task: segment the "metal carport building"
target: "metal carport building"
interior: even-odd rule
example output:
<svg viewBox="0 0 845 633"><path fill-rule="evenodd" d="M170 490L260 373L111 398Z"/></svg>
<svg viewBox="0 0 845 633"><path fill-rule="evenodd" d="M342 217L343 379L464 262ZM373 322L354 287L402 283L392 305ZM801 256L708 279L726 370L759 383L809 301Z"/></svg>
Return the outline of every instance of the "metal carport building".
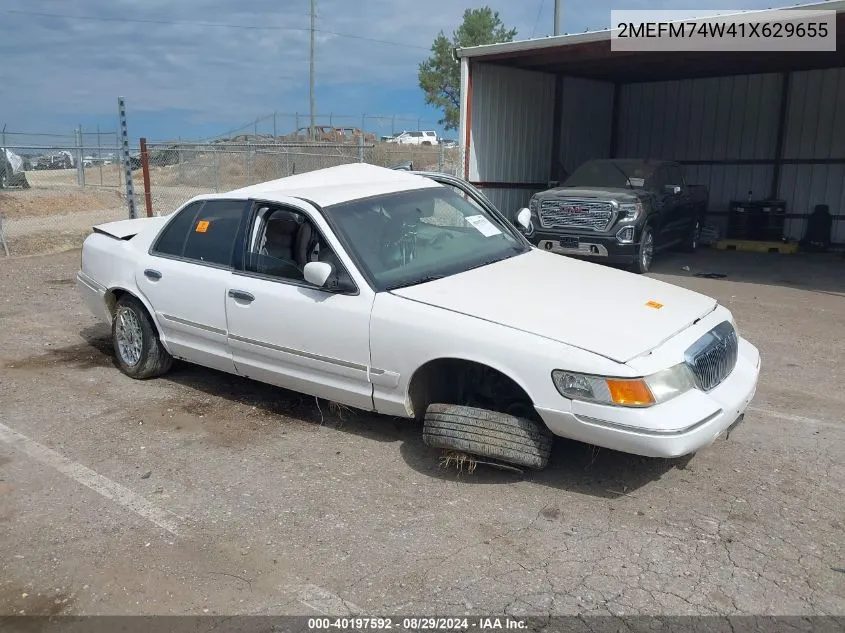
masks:
<svg viewBox="0 0 845 633"><path fill-rule="evenodd" d="M455 51L461 62L461 99L460 138L464 151L464 177L481 188L509 218L535 193L591 158L625 157L673 159L685 165L690 182L709 186L711 218L723 222L731 200L778 198L786 201L785 237L803 238L808 214L819 204L827 204L833 217L833 243L845 243L845 0L800 6L804 9L836 10L836 52L612 52L610 30L474 47Z"/></svg>

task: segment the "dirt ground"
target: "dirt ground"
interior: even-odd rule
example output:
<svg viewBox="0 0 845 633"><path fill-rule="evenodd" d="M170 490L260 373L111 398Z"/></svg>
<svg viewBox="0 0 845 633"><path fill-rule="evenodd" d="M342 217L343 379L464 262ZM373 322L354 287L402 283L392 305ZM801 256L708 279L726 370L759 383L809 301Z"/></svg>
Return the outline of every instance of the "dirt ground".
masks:
<svg viewBox="0 0 845 633"><path fill-rule="evenodd" d="M163 378L138 383L113 367L108 331L82 304L73 285L80 254L74 251L47 257L12 258L0 264L0 614L449 614L845 615L845 431L842 357L845 353L845 258L711 253L661 256L653 276L716 296L733 310L744 335L763 350L763 370L759 391L743 426L689 460L652 460L558 439L548 470L524 476L480 467L472 475L440 467L438 452L424 446L418 424L370 415L336 416L325 402L184 364ZM699 270L729 273L726 279L697 279Z"/></svg>

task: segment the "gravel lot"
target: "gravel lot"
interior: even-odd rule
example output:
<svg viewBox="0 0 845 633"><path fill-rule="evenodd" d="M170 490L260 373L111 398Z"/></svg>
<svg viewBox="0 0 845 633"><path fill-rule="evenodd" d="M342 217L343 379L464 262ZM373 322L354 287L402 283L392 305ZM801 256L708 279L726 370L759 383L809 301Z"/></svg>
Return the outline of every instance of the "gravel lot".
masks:
<svg viewBox="0 0 845 633"><path fill-rule="evenodd" d="M437 614L845 614L845 433L842 359L845 353L845 259L713 252L660 257L653 276L716 296L733 310L745 335L763 350L764 363L759 391L745 425L690 460L648 460L559 440L548 470L526 476L480 468L470 475L439 467L439 453L422 445L420 425L377 416L336 416L324 402L195 367L179 366L166 378L141 383L123 376L112 364L107 328L89 314L73 287L79 252L0 261L0 614ZM697 270L727 272L728 279L695 279Z"/></svg>

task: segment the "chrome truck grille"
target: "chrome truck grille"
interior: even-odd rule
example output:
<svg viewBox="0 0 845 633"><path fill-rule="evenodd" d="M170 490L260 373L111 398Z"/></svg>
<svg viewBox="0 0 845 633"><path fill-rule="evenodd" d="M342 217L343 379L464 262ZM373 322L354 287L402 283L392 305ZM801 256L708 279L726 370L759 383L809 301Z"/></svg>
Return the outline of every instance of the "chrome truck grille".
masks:
<svg viewBox="0 0 845 633"><path fill-rule="evenodd" d="M731 373L736 365L738 354L738 336L731 322L725 321L716 326L692 345L685 354L685 362L692 372L700 388L705 391L710 391L724 381Z"/></svg>
<svg viewBox="0 0 845 633"><path fill-rule="evenodd" d="M613 216L613 208L610 202L569 198L549 198L541 201L538 213L541 226L548 229L590 229L596 231L605 231L609 226Z"/></svg>

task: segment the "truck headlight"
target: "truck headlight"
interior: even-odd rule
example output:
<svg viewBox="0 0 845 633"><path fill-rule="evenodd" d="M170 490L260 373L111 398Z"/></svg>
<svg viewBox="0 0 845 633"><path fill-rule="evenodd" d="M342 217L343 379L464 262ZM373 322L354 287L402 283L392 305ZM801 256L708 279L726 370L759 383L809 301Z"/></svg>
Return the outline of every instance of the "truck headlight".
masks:
<svg viewBox="0 0 845 633"><path fill-rule="evenodd" d="M617 232L616 237L618 242L624 244L629 244L633 243L635 235L635 227L630 225L622 228Z"/></svg>
<svg viewBox="0 0 845 633"><path fill-rule="evenodd" d="M635 407L646 407L665 402L695 387L694 380L685 364L681 363L672 367L643 378L627 378L599 376L555 369L552 373L552 378L558 392L566 398L614 406Z"/></svg>
<svg viewBox="0 0 845 633"><path fill-rule="evenodd" d="M619 204L620 222L634 222L643 214L643 204L640 202L626 202Z"/></svg>

